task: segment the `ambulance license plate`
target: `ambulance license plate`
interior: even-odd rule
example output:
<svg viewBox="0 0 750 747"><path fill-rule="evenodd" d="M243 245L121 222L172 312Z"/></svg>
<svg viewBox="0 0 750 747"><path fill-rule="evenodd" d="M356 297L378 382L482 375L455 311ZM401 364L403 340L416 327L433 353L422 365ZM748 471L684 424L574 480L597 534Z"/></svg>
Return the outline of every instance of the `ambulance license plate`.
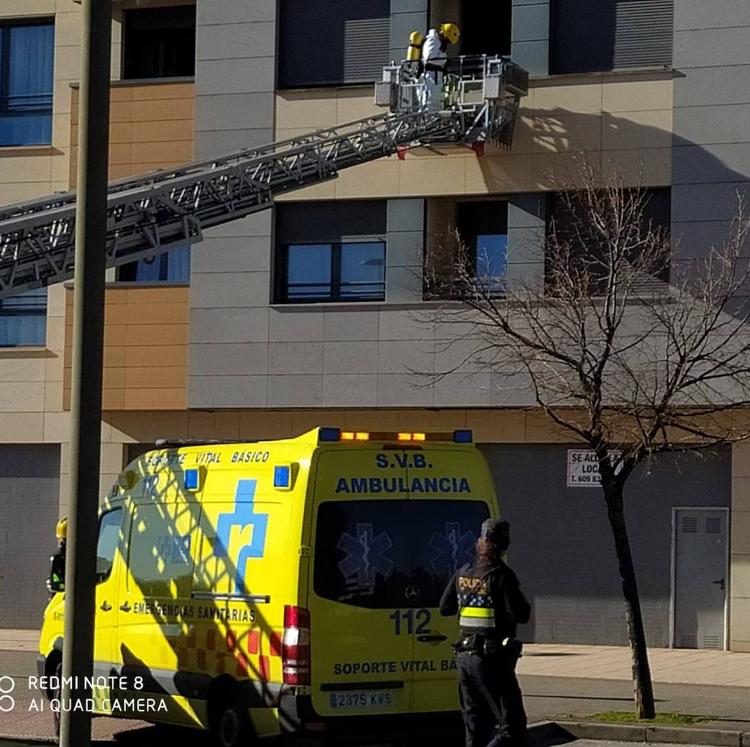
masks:
<svg viewBox="0 0 750 747"><path fill-rule="evenodd" d="M329 692L329 699L330 707L334 709L350 709L365 708L369 709L378 708L387 708L396 705L396 695L395 691L389 690L375 690L355 691L347 691Z"/></svg>

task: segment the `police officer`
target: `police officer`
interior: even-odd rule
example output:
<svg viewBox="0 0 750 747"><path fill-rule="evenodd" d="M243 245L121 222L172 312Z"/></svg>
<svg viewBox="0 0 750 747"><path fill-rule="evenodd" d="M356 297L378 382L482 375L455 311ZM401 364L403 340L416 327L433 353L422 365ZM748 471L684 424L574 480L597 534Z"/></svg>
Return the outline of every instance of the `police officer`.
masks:
<svg viewBox="0 0 750 747"><path fill-rule="evenodd" d="M474 562L459 569L444 592L440 604L441 615L459 615L460 639L456 645L460 700L466 733L466 747L514 747L525 742L527 719L515 670L515 666L521 650L521 643L516 638L516 626L527 622L530 616L530 606L520 589L518 579L502 558L510 543L508 522L488 518L482 525Z"/></svg>

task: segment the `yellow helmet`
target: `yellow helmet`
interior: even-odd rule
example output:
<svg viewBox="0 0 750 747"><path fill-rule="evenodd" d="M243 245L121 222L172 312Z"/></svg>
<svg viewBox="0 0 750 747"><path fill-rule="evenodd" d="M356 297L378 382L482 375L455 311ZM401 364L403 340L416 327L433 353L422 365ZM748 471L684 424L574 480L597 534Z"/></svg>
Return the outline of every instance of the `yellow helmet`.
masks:
<svg viewBox="0 0 750 747"><path fill-rule="evenodd" d="M63 517L63 518L59 520L56 526L56 536L58 540L65 540L67 533L67 518Z"/></svg>
<svg viewBox="0 0 750 747"><path fill-rule="evenodd" d="M455 23L443 23L439 29L439 34L451 44L456 44L460 37L460 29Z"/></svg>

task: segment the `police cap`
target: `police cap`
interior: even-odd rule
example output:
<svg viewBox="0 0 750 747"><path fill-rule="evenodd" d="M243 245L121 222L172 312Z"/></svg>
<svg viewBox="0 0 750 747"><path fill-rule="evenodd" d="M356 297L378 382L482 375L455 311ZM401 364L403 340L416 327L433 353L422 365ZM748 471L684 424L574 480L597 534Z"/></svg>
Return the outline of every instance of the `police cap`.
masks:
<svg viewBox="0 0 750 747"><path fill-rule="evenodd" d="M509 541L510 527L509 522L502 520L490 518L484 521L481 528L481 537L482 537L496 544L501 544Z"/></svg>

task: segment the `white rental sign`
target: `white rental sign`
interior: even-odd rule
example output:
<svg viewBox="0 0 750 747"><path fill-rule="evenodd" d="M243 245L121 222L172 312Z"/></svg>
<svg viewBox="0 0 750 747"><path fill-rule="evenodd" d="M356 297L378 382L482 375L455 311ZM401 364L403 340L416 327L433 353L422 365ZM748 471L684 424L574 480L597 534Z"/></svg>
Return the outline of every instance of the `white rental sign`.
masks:
<svg viewBox="0 0 750 747"><path fill-rule="evenodd" d="M593 450L583 449L568 449L567 456L567 487L599 487L601 484L601 479L597 457ZM611 457L618 458L621 452L611 452Z"/></svg>

